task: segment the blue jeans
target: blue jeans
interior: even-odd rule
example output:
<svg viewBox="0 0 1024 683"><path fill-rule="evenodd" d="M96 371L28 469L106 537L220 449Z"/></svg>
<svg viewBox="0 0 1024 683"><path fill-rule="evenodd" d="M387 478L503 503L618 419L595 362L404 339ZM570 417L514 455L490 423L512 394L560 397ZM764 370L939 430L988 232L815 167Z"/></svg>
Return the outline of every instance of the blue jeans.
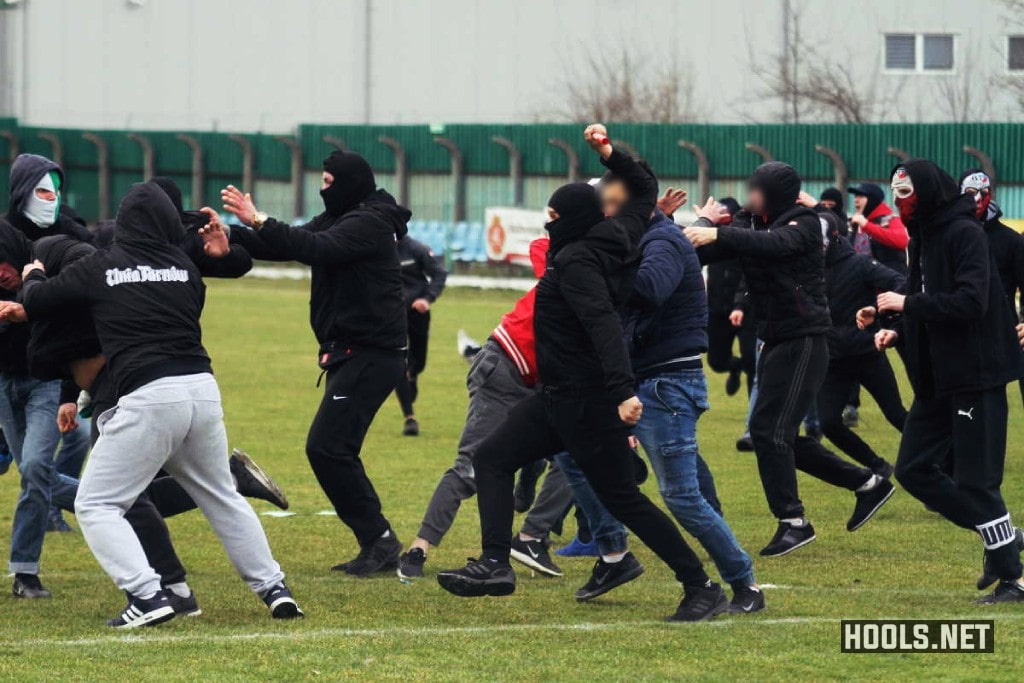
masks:
<svg viewBox="0 0 1024 683"><path fill-rule="evenodd" d="M84 463L90 447L90 440L91 424L89 419L79 417L77 429L62 435L59 449L54 462L55 477L54 488L51 497L51 514L59 512L63 508L58 501L59 488L64 485L61 480L69 478L76 481L80 478Z"/></svg>
<svg viewBox="0 0 1024 683"><path fill-rule="evenodd" d="M597 542L599 551L603 555L612 555L624 552L628 549L626 528L604 507L591 487L582 471L568 452L562 452L553 457L555 462L572 490L574 501L587 517L592 535Z"/></svg>
<svg viewBox="0 0 1024 683"><path fill-rule="evenodd" d="M0 427L4 432L21 477L21 490L13 520L9 572L38 574L40 558L47 525L52 489L54 482L54 456L60 436L56 423L56 415L59 398L59 381L42 382L27 376L0 374Z"/></svg>
<svg viewBox="0 0 1024 683"><path fill-rule="evenodd" d="M700 458L696 434L697 420L709 408L706 380L702 369L691 369L662 374L641 382L637 394L644 406L643 416L634 431L649 459L658 481L660 492L667 506L680 524L699 541L714 561L723 580L730 584L741 583L746 586L754 583L752 562L721 515L716 512L701 493L698 481L698 462Z"/></svg>

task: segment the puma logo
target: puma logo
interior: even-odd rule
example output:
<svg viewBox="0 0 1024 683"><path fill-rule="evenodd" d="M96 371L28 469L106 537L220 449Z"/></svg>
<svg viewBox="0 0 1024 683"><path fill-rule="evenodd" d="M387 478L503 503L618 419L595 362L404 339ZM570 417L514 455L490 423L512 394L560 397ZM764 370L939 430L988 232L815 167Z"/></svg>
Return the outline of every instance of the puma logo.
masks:
<svg viewBox="0 0 1024 683"><path fill-rule="evenodd" d="M958 410L957 415L966 417L973 422L973 415L974 407L972 407L966 411L962 410Z"/></svg>

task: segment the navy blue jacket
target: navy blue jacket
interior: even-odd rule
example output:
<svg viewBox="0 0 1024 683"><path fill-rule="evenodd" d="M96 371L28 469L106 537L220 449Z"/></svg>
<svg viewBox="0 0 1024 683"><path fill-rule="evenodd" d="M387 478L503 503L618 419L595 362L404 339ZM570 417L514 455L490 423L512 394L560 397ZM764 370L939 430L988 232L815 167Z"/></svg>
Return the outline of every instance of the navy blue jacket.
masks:
<svg viewBox="0 0 1024 683"><path fill-rule="evenodd" d="M632 364L636 374L642 377L655 367L677 359L700 354L707 350L707 299L702 270L695 249L682 233L681 228L661 212L657 210L640 242L642 258L635 280L632 296L626 313L624 327L629 338Z"/></svg>

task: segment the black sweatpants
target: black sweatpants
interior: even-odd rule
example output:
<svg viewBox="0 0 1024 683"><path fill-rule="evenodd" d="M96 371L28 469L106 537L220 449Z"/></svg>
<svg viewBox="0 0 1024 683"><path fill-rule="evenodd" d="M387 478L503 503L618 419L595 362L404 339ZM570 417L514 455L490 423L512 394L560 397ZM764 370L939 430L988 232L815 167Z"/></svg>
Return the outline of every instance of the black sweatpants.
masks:
<svg viewBox="0 0 1024 683"><path fill-rule="evenodd" d="M830 361L824 382L818 396L819 417L823 434L840 450L857 462L869 468L880 466L884 462L860 436L844 424L842 414L851 397L851 390L860 385L874 398L886 419L894 428L901 432L908 413L903 405L895 375L885 354L874 352Z"/></svg>
<svg viewBox="0 0 1024 683"><path fill-rule="evenodd" d="M986 391L955 394L947 397L930 399L915 398L906 421L896 466L896 478L909 493L956 525L980 533L993 566L1000 578L1013 580L1021 576L1022 568L1008 512L1000 491L1004 468L1008 407L1005 387L1000 386ZM952 458L952 477L942 470L941 466L947 458Z"/></svg>
<svg viewBox="0 0 1024 683"><path fill-rule="evenodd" d="M402 352L362 349L327 371L324 396L308 433L306 451L312 469L321 487L333 505L338 516L354 533L361 546L367 545L390 529L390 524L381 512L381 503L364 467L360 453L367 432L378 410L397 385L405 369L405 360Z"/></svg>
<svg viewBox="0 0 1024 683"><path fill-rule="evenodd" d="M407 316L408 338L408 347L406 357L406 372L400 380L395 391L405 416L414 416L414 404L418 396L418 387L417 382L418 376L426 369L430 322L430 311L421 313L409 307Z"/></svg>
<svg viewBox="0 0 1024 683"><path fill-rule="evenodd" d="M633 454L628 443L629 428L619 420L616 402L599 392L557 392L549 389L518 402L504 421L477 450L474 461L484 557L506 563L509 557L514 513L513 506L514 475L519 469L535 460L568 451L583 471L598 497L611 514L631 530L674 571L678 580L688 588L703 586L709 580L698 558L683 538L674 522L642 493L637 485Z"/></svg>
<svg viewBox="0 0 1024 683"><path fill-rule="evenodd" d="M753 325L748 323L738 328L732 325L727 314L709 314L707 330L708 340L707 362L712 371L719 373L728 373L740 371L746 373L748 394L751 390L756 370L756 331ZM734 356L734 341L739 339L740 357Z"/></svg>
<svg viewBox="0 0 1024 683"><path fill-rule="evenodd" d="M758 395L750 420L750 430L762 483L770 510L779 519L798 518L804 516L804 507L799 497L796 473L797 469L838 487L855 490L867 482L872 475L870 471L853 465L829 451L813 438L799 435L801 421L815 401L828 367L828 348L824 336L817 335L763 344L758 371Z"/></svg>

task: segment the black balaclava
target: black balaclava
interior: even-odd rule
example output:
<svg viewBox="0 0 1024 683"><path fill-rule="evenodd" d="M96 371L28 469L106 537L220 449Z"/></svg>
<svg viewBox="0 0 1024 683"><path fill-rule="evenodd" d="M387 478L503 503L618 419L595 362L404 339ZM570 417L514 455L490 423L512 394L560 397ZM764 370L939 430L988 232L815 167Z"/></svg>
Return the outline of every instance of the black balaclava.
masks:
<svg viewBox="0 0 1024 683"><path fill-rule="evenodd" d="M32 252L30 244L24 235L7 221L0 219L0 263L8 263L20 273L24 267L32 260Z"/></svg>
<svg viewBox="0 0 1024 683"><path fill-rule="evenodd" d="M940 210L962 200L972 215L974 199L960 195L959 186L951 176L932 161L923 159L910 159L893 167L890 177L895 176L902 168L909 177L913 187L913 213L905 218L901 208L901 216L909 228L917 228L924 224Z"/></svg>
<svg viewBox="0 0 1024 683"><path fill-rule="evenodd" d="M550 236L550 250L555 253L567 245L580 239L595 225L605 219L594 185L583 182L576 182L561 186L550 197L548 205L557 213L559 217L545 224Z"/></svg>
<svg viewBox="0 0 1024 683"><path fill-rule="evenodd" d="M766 219L770 222L790 210L794 208L801 189L801 179L795 168L782 162L772 161L761 164L754 172L748 181L749 187L761 189L765 204Z"/></svg>
<svg viewBox="0 0 1024 683"><path fill-rule="evenodd" d="M340 216L354 209L376 190L376 183L373 171L367 161L360 155L352 152L335 151L323 161L324 171L330 173L334 179L331 185L320 192L327 213L333 216Z"/></svg>
<svg viewBox="0 0 1024 683"><path fill-rule="evenodd" d="M831 210L845 221L846 220L845 209L845 199L842 191L834 187L829 187L822 191L819 201L831 201L835 202L835 208Z"/></svg>
<svg viewBox="0 0 1024 683"><path fill-rule="evenodd" d="M147 245L178 244L185 238L185 231L179 214L165 191L154 182L133 184L121 202L115 219L114 236L114 244L143 246Z"/></svg>
<svg viewBox="0 0 1024 683"><path fill-rule="evenodd" d="M166 177L155 177L150 181L157 185L167 194L175 208L179 214L184 214L183 203L183 196L179 185L173 179Z"/></svg>

